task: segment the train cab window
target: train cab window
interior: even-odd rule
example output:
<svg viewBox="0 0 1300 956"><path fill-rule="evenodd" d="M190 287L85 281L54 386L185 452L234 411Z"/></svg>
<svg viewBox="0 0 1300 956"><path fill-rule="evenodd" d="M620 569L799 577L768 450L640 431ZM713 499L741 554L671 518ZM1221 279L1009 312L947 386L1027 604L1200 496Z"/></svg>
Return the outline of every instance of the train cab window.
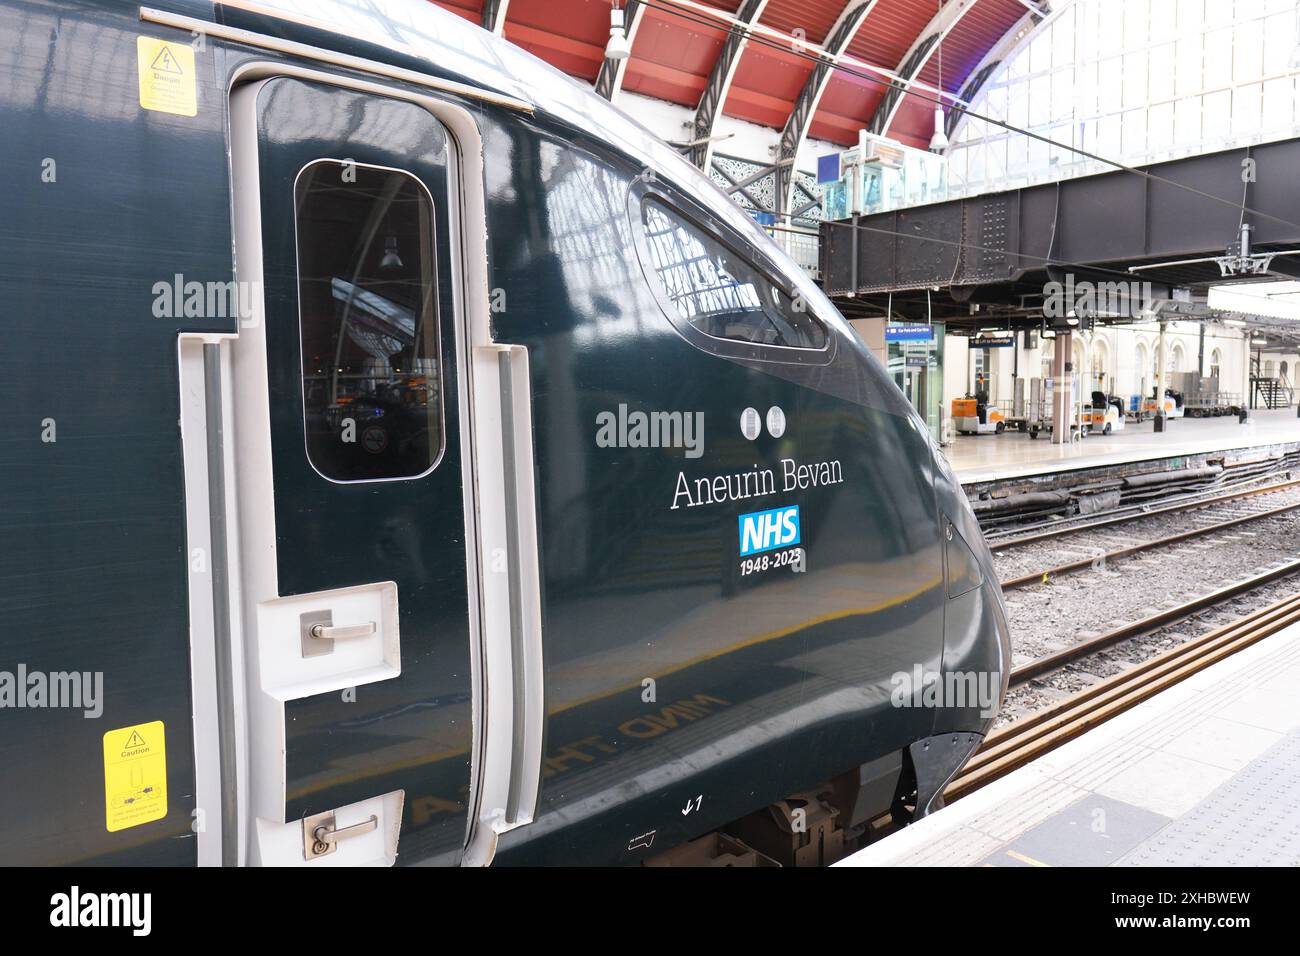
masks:
<svg viewBox="0 0 1300 956"><path fill-rule="evenodd" d="M711 337L754 345L813 350L825 348L828 334L819 322L747 259L656 200L646 198L641 207L651 267L657 275L673 307L689 325Z"/></svg>
<svg viewBox="0 0 1300 956"><path fill-rule="evenodd" d="M401 171L323 160L304 167L295 186L299 294L306 449L311 465L323 476L336 482L414 478L429 471L440 456L443 440L434 239L434 211L431 196L417 179Z"/></svg>

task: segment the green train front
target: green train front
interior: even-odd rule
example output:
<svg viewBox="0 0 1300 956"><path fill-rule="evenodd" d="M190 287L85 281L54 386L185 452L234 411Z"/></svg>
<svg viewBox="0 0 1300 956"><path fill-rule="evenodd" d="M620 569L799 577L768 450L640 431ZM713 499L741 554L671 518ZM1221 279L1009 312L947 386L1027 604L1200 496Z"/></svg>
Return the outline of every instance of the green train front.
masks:
<svg viewBox="0 0 1300 956"><path fill-rule="evenodd" d="M0 13L24 21L3 43L61 48L11 68L11 88L47 92L0 103L10 141L53 152L96 132L96 177L69 176L38 215L9 194L2 252L26 268L0 276L4 298L18 306L23 413L60 422L57 445L21 430L5 445L11 518L5 522L5 671L25 663L103 674L102 713L93 721L51 710L4 710L0 750L31 773L24 795L1 795L0 845L11 862L633 864L809 788L850 779L854 819L900 807L923 815L993 720L1010 666L1004 610L989 556L963 494L919 418L825 297L723 193L616 110L516 49L425 3L312 5L317 25L279 16L294 4L176 5L211 31L195 54L195 110L145 108L144 75L183 33L116 7L9 1ZM165 802L138 796L126 761L147 755L125 733L165 725ZM190 309L189 285L232 280L255 290L256 308L228 316ZM109 588L75 586L77 569L101 564L113 531L133 544ZM124 62L76 112L57 105L84 83L60 63ZM25 370L66 366L65 340L96 377L83 387ZM472 50L490 50L530 108L514 103ZM32 257L28 236L64 237L57 257ZM96 621L113 621L111 655L90 639ZM91 437L118 433L131 436L130 454ZM73 510L46 507L55 490L80 502ZM401 70L449 81L431 90Z"/></svg>

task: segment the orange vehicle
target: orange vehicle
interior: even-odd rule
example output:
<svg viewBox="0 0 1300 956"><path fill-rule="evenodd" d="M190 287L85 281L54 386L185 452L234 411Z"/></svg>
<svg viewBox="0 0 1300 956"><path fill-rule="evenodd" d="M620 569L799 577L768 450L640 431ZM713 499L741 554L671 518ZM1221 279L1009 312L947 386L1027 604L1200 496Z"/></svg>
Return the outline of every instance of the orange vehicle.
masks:
<svg viewBox="0 0 1300 956"><path fill-rule="evenodd" d="M985 393L980 393L975 396L967 396L963 398L957 398L952 401L951 412L955 429L961 434L973 434L1002 433L1005 429L1005 415L987 400Z"/></svg>

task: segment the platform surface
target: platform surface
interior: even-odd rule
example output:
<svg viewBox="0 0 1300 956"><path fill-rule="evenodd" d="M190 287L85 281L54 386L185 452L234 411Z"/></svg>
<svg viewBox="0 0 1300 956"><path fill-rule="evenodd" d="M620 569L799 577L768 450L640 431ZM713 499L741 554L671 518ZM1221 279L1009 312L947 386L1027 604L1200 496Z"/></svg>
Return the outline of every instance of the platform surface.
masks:
<svg viewBox="0 0 1300 956"><path fill-rule="evenodd" d="M1123 431L1108 436L1094 435L1070 444L1053 445L1045 433L1035 440L1020 432L1006 432L1001 435L957 436L943 451L963 484L1086 468L1300 440L1300 421L1295 408L1253 411L1252 420L1243 425L1234 417L1170 420L1166 432L1154 433L1154 422L1129 423Z"/></svg>
<svg viewBox="0 0 1300 956"><path fill-rule="evenodd" d="M952 865L957 866L1300 866L1300 624L1267 638L1176 685L1024 767L836 864L840 866Z"/></svg>

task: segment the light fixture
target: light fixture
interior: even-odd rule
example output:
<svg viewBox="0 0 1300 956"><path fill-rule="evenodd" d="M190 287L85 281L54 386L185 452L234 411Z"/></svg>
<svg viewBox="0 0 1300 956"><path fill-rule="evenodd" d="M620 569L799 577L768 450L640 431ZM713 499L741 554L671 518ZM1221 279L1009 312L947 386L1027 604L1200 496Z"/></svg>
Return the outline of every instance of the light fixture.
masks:
<svg viewBox="0 0 1300 956"><path fill-rule="evenodd" d="M403 268L403 263L398 252L397 237L394 235L390 235L385 238L385 250L378 268L387 271Z"/></svg>
<svg viewBox="0 0 1300 956"><path fill-rule="evenodd" d="M631 49L626 36L624 26L624 11L615 5L611 10L610 19L610 34L605 51L605 58L616 60L627 60L631 54Z"/></svg>
<svg viewBox="0 0 1300 956"><path fill-rule="evenodd" d="M1230 318L1224 318L1221 323L1227 326L1242 328L1246 327L1247 323L1243 320Z"/></svg>
<svg viewBox="0 0 1300 956"><path fill-rule="evenodd" d="M929 150L933 152L943 152L949 147L950 143L945 131L945 116L942 106L936 105L934 112L934 133L929 144Z"/></svg>
<svg viewBox="0 0 1300 956"><path fill-rule="evenodd" d="M929 150L938 153L944 152L950 145L945 129L945 117L942 105L943 85L943 31L940 31L937 42L938 66L937 97L935 101L934 118L934 131L929 144ZM937 1L937 15L942 13L942 0Z"/></svg>

